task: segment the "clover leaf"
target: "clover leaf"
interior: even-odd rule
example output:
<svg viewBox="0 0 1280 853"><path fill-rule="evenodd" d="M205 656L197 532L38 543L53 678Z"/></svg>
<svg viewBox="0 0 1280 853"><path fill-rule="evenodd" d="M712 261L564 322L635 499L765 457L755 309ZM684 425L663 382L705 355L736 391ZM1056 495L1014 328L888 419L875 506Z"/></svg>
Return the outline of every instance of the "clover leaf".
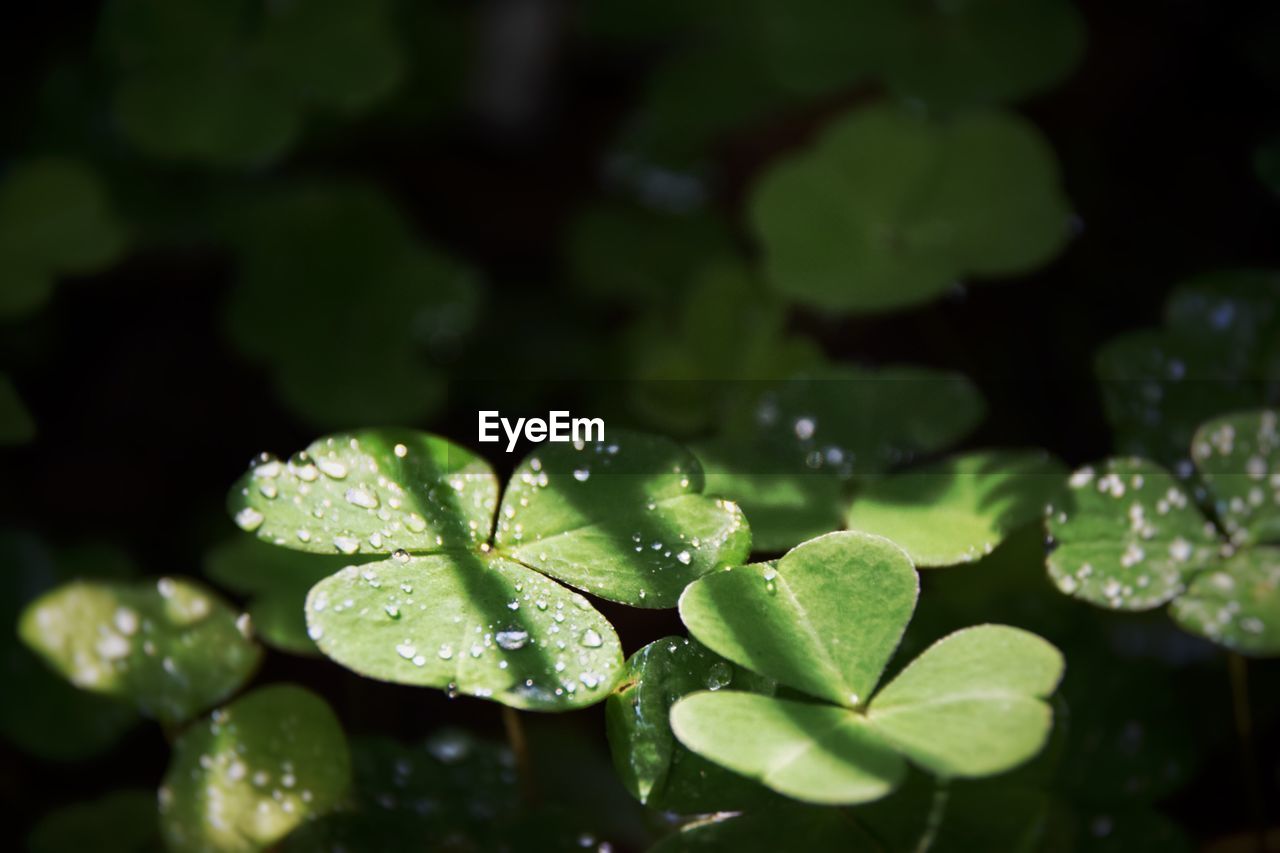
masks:
<svg viewBox="0 0 1280 853"><path fill-rule="evenodd" d="M233 342L246 356L270 366L285 404L311 423L326 427L347 427L357 417L382 422L417 420L435 411L443 398L445 378L431 356L448 352L474 323L478 291L471 269L421 243L398 210L375 189L355 183L300 187L269 196L238 214L227 230L239 260L240 277L228 307L228 326Z"/></svg>
<svg viewBox="0 0 1280 853"><path fill-rule="evenodd" d="M695 691L729 688L772 695L773 681L731 663L687 637L663 637L639 650L627 661L626 674L610 696L606 708L608 733L616 769L630 793L643 803L655 809L690 814L743 808L764 801L769 795L759 787L690 752L676 740L669 723L669 709L680 697Z"/></svg>
<svg viewBox="0 0 1280 853"><path fill-rule="evenodd" d="M114 110L123 134L147 154L217 166L253 166L276 160L295 144L307 119L316 114L342 115L360 113L389 93L401 76L403 60L395 38L389 5L382 0L361 4L357 10L334 0L307 0L263 6L241 0L113 0L105 10L98 41L114 76Z"/></svg>
<svg viewBox="0 0 1280 853"><path fill-rule="evenodd" d="M1047 262L1061 250L1069 235L1069 205L1061 192L1054 155L1034 127L1013 115L996 112L965 113L940 123L889 107L860 110L828 128L813 148L776 166L757 184L751 203L752 221L763 250L767 279L777 291L808 306L838 312L879 312L916 305L940 295L963 277L992 278L1020 274Z"/></svg>
<svg viewBox="0 0 1280 853"><path fill-rule="evenodd" d="M858 492L845 520L849 529L880 535L895 542L907 552L917 567L944 566L974 560L989 553L1011 533L1042 517L1043 508L1061 488L1065 472L1060 464L1046 453L1035 451L988 451L961 455L874 481Z"/></svg>
<svg viewBox="0 0 1280 853"><path fill-rule="evenodd" d="M268 849L303 822L336 808L351 784L349 747L337 717L323 700L311 692L289 683L256 689L189 728L178 738L159 794L161 830L168 849L177 851Z"/></svg>
<svg viewBox="0 0 1280 853"><path fill-rule="evenodd" d="M236 615L227 604L199 585L183 579L162 578L154 582L73 581L36 598L22 613L18 630L23 641L59 673L80 689L131 700L140 712L168 724L179 723L232 694L254 673L261 650L242 635Z"/></svg>
<svg viewBox="0 0 1280 853"><path fill-rule="evenodd" d="M30 312L47 302L57 277L94 273L118 259L125 246L125 231L113 215L105 189L90 168L75 160L47 157L18 163L0 178L0 266L5 272L5 285L0 290L0 317L19 316Z"/></svg>
<svg viewBox="0 0 1280 853"><path fill-rule="evenodd" d="M440 438L404 429L330 435L284 462L262 457L231 492L229 504L238 524L268 542L314 553L384 557L381 561L346 568L313 586L307 601L308 632L324 654L362 674L389 681L461 691L522 708L565 709L600 701L621 672L619 641L606 619L582 596L558 584L559 580L607 599L643 607L670 607L689 580L746 556L751 534L734 504L702 494L702 471L691 454L665 439L620 431L581 447L555 443L523 460L499 502L498 480L481 458Z"/></svg>
<svg viewBox="0 0 1280 853"><path fill-rule="evenodd" d="M1042 748L1051 728L1052 714L1044 699L1054 690L1063 670L1061 654L1041 638L1011 626L985 625L957 631L930 647L877 693L875 688L914 610L918 588L917 573L904 551L881 537L842 531L805 542L773 565L744 566L709 575L690 585L680 601L681 616L695 638L713 650L806 696L809 702L733 691L701 692L681 699L671 710L671 726L681 742L696 753L794 799L827 804L866 802L884 797L905 778L906 758L940 777L975 777L998 773L1026 761Z"/></svg>
<svg viewBox="0 0 1280 853"><path fill-rule="evenodd" d="M31 853L72 853L79 850L103 850L112 853L144 853L161 849L155 792L150 790L122 789L107 794L99 798L62 807L43 816L28 836L26 849Z"/></svg>
<svg viewBox="0 0 1280 853"><path fill-rule="evenodd" d="M756 550L778 552L838 527L846 507L846 485L912 461L916 454L935 451L955 442L972 430L982 418L985 404L971 382L958 374L905 366L889 366L873 370L843 365L814 369L782 383L750 383L732 408L720 435L695 447L708 472L708 490L738 500L751 520Z"/></svg>
<svg viewBox="0 0 1280 853"><path fill-rule="evenodd" d="M1193 432L1204 420L1227 412L1271 402L1280 391L1273 379L1280 352L1273 343L1280 328L1280 273L1260 270L1238 270L1209 273L1179 285L1166 303L1164 327L1134 331L1111 340L1097 353L1095 369L1119 453L1142 456L1173 467L1179 475L1190 474L1189 450Z"/></svg>
<svg viewBox="0 0 1280 853"><path fill-rule="evenodd" d="M1215 508L1217 525L1205 516L1167 470L1142 459L1115 459L1077 470L1068 481L1071 489L1065 506L1047 511L1046 525L1053 547L1046 566L1061 591L1109 609L1147 610L1172 601L1170 614L1182 628L1245 655L1272 656L1280 653L1280 549L1262 546L1280 538L1274 504L1278 414L1270 410L1257 410L1202 423L1192 443L1191 456Z"/></svg>

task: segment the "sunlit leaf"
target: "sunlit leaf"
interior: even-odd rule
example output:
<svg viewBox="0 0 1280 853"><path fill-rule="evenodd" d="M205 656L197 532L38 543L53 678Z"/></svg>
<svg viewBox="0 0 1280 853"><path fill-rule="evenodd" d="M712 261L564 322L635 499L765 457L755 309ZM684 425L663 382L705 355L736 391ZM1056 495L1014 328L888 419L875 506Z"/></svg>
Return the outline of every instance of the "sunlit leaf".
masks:
<svg viewBox="0 0 1280 853"><path fill-rule="evenodd" d="M228 307L229 332L236 346L249 357L270 367L286 404L310 422L323 426L347 427L360 423L392 423L418 420L435 410L443 399L444 376L432 356L449 352L475 323L479 297L476 275L470 268L421 242L392 203L373 188L359 184L318 184L266 196L244 210L237 209L227 228L238 255L240 277Z"/></svg>
<svg viewBox="0 0 1280 853"><path fill-rule="evenodd" d="M917 574L905 553L888 540L860 533L831 533L796 547L775 564L754 564L713 573L690 585L680 600L681 618L697 640L726 658L788 686L851 708L866 703L912 615L918 590ZM846 636L852 624L857 626L857 642L849 642Z"/></svg>
<svg viewBox="0 0 1280 853"><path fill-rule="evenodd" d="M260 649L242 636L235 613L225 603L205 589L187 580L163 578L155 582L71 582L39 597L26 608L18 625L22 640L59 673L80 689L131 700L143 714L168 723L181 722L230 695L251 676L260 658Z"/></svg>
<svg viewBox="0 0 1280 853"><path fill-rule="evenodd" d="M876 733L863 715L832 705L810 704L730 690L719 692L699 692L678 701L671 710L671 725L683 744L699 754L787 796L813 803L844 804L874 800L890 792L906 772L905 760Z"/></svg>
<svg viewBox="0 0 1280 853"><path fill-rule="evenodd" d="M261 687L193 725L178 738L160 793L161 826L167 848L176 851L253 851L271 847L304 821L332 810L346 794L351 782L350 758L344 733L330 707L316 695L292 684Z"/></svg>
<svg viewBox="0 0 1280 853"><path fill-rule="evenodd" d="M105 853L142 853L161 850L156 796L155 791L124 789L104 795L100 798L63 807L47 814L35 825L27 839L27 850L31 853L78 853L85 850L101 851Z"/></svg>
<svg viewBox="0 0 1280 853"><path fill-rule="evenodd" d="M971 561L989 553L1012 532L1042 517L1045 505L1062 489L1066 471L1051 455L1036 451L988 451L955 456L942 462L874 481L858 492L845 520L849 528L883 536L906 550L918 567L942 566Z"/></svg>
<svg viewBox="0 0 1280 853"><path fill-rule="evenodd" d="M346 569L314 586L306 602L310 635L326 655L363 675L387 681L438 688L492 699L514 707L547 710L563 710L602 701L622 670L621 646L609 623L584 597L505 557L458 552L394 559Z"/></svg>
<svg viewBox="0 0 1280 853"><path fill-rule="evenodd" d="M959 631L934 644L875 695L866 714L871 725L886 741L920 765L941 776L983 776L1005 771L1027 760L1043 747L1052 726L1052 712L1043 699L1054 692L1065 666L1060 652L1038 636L1011 627L988 625Z"/></svg>
<svg viewBox="0 0 1280 853"><path fill-rule="evenodd" d="M0 317L18 316L37 309L48 299L58 276L93 273L119 258L125 246L125 231L113 215L105 189L89 168L76 160L48 157L16 163L0 177L0 267L4 272L4 285L0 290Z"/></svg>
<svg viewBox="0 0 1280 853"><path fill-rule="evenodd" d="M335 0L309 0L257 8L245 0L113 0L105 10L99 40L114 78L114 109L122 130L131 142L148 154L221 166L249 166L276 160L295 143L305 119L316 113L343 114L360 112L388 94L400 77L403 60L393 32L389 4L378 0L353 9Z"/></svg>
<svg viewBox="0 0 1280 853"><path fill-rule="evenodd" d="M682 637L668 637L651 642L628 659L626 673L610 697L606 708L609 739L617 772L631 793L651 808L689 814L744 808L764 801L769 795L758 787L687 750L674 737L669 724L669 710L676 700L691 692L729 688L769 694L773 689L773 682L721 658L696 642Z"/></svg>
<svg viewBox="0 0 1280 853"><path fill-rule="evenodd" d="M1170 612L1176 622L1184 629L1242 654L1260 656L1280 656L1280 548L1259 547L1240 552L1194 578L1185 593L1172 603Z"/></svg>
<svg viewBox="0 0 1280 853"><path fill-rule="evenodd" d="M1144 610L1156 607L1178 596L1193 573L1215 558L1219 544L1214 527L1204 519L1185 487L1159 466L1141 459L1111 459L1097 466L1082 467L1071 475L1062 505L1051 508L1045 520L1054 548L1047 560L1049 574L1062 592L1111 609Z"/></svg>
<svg viewBox="0 0 1280 853"><path fill-rule="evenodd" d="M939 296L960 279L973 275L986 278L1020 274L1050 260L1064 245L1069 233L1069 207L1058 185L1057 165L1050 149L1032 126L1011 115L993 112L963 114L941 124L895 109L875 108L856 112L829 128L813 148L775 167L758 184L751 203L753 224L764 249L767 278L780 293L811 306L832 311L875 312L911 306Z"/></svg>
<svg viewBox="0 0 1280 853"><path fill-rule="evenodd" d="M1277 413L1269 409L1234 415L1206 422L1197 430L1192 445L1192 458L1214 500L1214 508L1219 522L1232 542L1237 545L1280 541L1280 434L1277 430Z"/></svg>

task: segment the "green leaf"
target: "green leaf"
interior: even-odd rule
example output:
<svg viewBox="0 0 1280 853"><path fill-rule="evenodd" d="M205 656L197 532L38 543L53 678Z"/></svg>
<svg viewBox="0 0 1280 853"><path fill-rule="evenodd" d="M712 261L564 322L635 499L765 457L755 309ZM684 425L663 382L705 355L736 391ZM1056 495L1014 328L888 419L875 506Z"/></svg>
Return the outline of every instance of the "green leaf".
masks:
<svg viewBox="0 0 1280 853"><path fill-rule="evenodd" d="M237 254L239 279L230 299L227 318L231 339L244 355L271 368L284 403L307 421L325 427L346 427L361 423L416 422L434 412L443 400L445 376L437 362L450 354L478 320L479 290L476 275L470 268L422 242L398 209L377 189L357 182L300 186L268 194L247 207L233 209L225 228Z"/></svg>
<svg viewBox="0 0 1280 853"><path fill-rule="evenodd" d="M15 445L29 443L36 435L36 425L8 376L0 373L0 445Z"/></svg>
<svg viewBox="0 0 1280 853"><path fill-rule="evenodd" d="M71 582L39 597L25 609L19 623L20 638L60 674L82 689L131 700L143 714L170 724L180 722L234 693L252 674L260 659L260 648L245 639L237 625L236 615L223 601L189 580L162 578L155 582Z"/></svg>
<svg viewBox="0 0 1280 853"><path fill-rule="evenodd" d="M346 795L352 776L346 739L338 720L323 699L297 686L284 684L259 688L189 728L177 741L160 793L161 828L168 849L175 851L259 851L275 844L303 822L332 810Z"/></svg>
<svg viewBox="0 0 1280 853"><path fill-rule="evenodd" d="M498 550L552 577L599 596L635 606L660 608L673 606L687 584L711 570L747 559L751 534L741 511L731 502L703 495L703 474L698 460L681 446L662 438L612 429L607 440L586 445L580 450L569 444L550 444L531 455L516 469L501 503L494 543Z"/></svg>
<svg viewBox="0 0 1280 853"><path fill-rule="evenodd" d="M803 692L850 708L865 704L900 639L914 609L918 590L917 574L905 553L892 543L877 536L842 531L819 537L795 548L775 564L754 564L711 574L690 585L680 600L680 616L695 638L722 656ZM856 642L849 633L849 625L857 625Z"/></svg>
<svg viewBox="0 0 1280 853"><path fill-rule="evenodd" d="M161 850L156 797L154 791L125 789L113 792L96 799L63 807L43 816L27 837L27 850L31 853L76 853L87 849L106 853L141 853Z"/></svg>
<svg viewBox="0 0 1280 853"><path fill-rule="evenodd" d="M1096 365L1105 410L1114 432L1117 449L1122 453L1147 457L1184 471L1195 428L1210 418L1264 403L1277 392L1273 342L1280 327L1280 277L1272 270L1227 270L1199 276L1177 287L1165 306L1165 327L1127 333L1107 343L1098 353Z"/></svg>
<svg viewBox="0 0 1280 853"><path fill-rule="evenodd" d="M917 305L943 294L957 279L972 275L988 277L1019 274L1050 260L1065 244L1069 233L1069 207L1058 185L1057 166L1050 149L1034 128L1014 116L995 112L965 113L945 123L932 122L892 108L873 108L857 112L828 129L814 148L774 168L758 184L751 205L754 227L763 246L768 280L779 292L812 307L831 311L877 312Z"/></svg>
<svg viewBox="0 0 1280 853"><path fill-rule="evenodd" d="M323 437L285 462L264 453L232 489L228 506L238 525L266 542L316 554L389 555L398 550L425 553L472 548L487 540L498 498L498 481L482 458L436 436L411 430L370 430Z"/></svg>
<svg viewBox="0 0 1280 853"><path fill-rule="evenodd" d="M922 653L873 698L866 714L870 724L885 740L916 763L941 776L985 776L1011 769L1035 755L1045 744L1052 726L1052 711L1043 699L1054 691L1063 673L1063 656L1050 644L1033 634L1009 626L987 625L961 630L941 640Z"/></svg>
<svg viewBox="0 0 1280 853"><path fill-rule="evenodd" d="M129 141L148 154L218 166L254 166L276 160L295 143L305 119L316 113L356 113L387 95L400 78L403 61L395 39L389 4L378 0L352 10L334 0L312 0L259 9L244 0L177 0L115 0L106 7L99 39L114 80L114 108L119 126Z"/></svg>
<svg viewBox="0 0 1280 853"><path fill-rule="evenodd" d="M606 707L608 735L617 772L629 791L644 804L659 810L689 814L746 808L767 800L769 795L760 788L690 752L676 740L669 723L669 709L679 698L696 691L729 688L772 694L773 682L727 661L694 641L681 637L665 637L642 648L628 659L625 677L610 696Z"/></svg>
<svg viewBox="0 0 1280 853"><path fill-rule="evenodd" d="M695 693L678 701L671 710L671 727L684 745L700 755L783 794L807 802L823 804L848 804L878 799L893 789L907 772L903 759L876 734L862 715L844 708L799 702L735 691Z"/></svg>
<svg viewBox="0 0 1280 853"><path fill-rule="evenodd" d="M55 278L64 275L80 275L94 272L117 260L125 246L125 232L112 213L106 192L95 174L77 160L47 157L18 163L0 178L0 265L5 271L5 285L0 291L0 317L13 317L29 313L44 304L52 290Z"/></svg>
<svg viewBox="0 0 1280 853"><path fill-rule="evenodd" d="M319 556L273 546L248 537L238 537L213 548L205 557L205 571L208 577L225 588L250 597L248 609L253 633L271 647L295 654L314 655L318 650L308 635L305 614L305 599L311 587L351 563L352 558L341 556Z"/></svg>
<svg viewBox="0 0 1280 853"><path fill-rule="evenodd" d="M1219 544L1215 529L1199 512L1187 491L1165 469L1142 459L1113 459L1073 472L1063 505L1046 512L1046 527L1054 547L1047 560L1048 573L1062 592L1110 609L1139 610L1153 609L1180 594L1190 576L1215 558Z"/></svg>
<svg viewBox="0 0 1280 853"><path fill-rule="evenodd" d="M327 656L365 676L393 682L444 689L492 699L517 708L561 711L603 701L622 670L621 646L610 624L584 597L505 557L456 552L418 557L403 557L346 569L314 586L306 602L310 635Z"/></svg>
<svg viewBox="0 0 1280 853"><path fill-rule="evenodd" d="M1280 548L1259 547L1239 552L1194 578L1185 593L1172 603L1169 613L1182 628L1242 654L1263 657L1280 656Z"/></svg>
<svg viewBox="0 0 1280 853"><path fill-rule="evenodd" d="M994 550L1010 533L1042 517L1045 505L1062 489L1066 472L1058 461L1040 451L987 451L967 454L873 482L857 494L846 518L848 528L883 536L903 548L918 567L943 566L972 561Z"/></svg>
<svg viewBox="0 0 1280 853"><path fill-rule="evenodd" d="M1234 545L1280 541L1280 434L1277 430L1277 413L1271 409L1238 414L1206 422L1197 430L1192 445L1192 457L1214 501L1217 519Z"/></svg>
<svg viewBox="0 0 1280 853"><path fill-rule="evenodd" d="M708 491L737 500L751 520L756 550L776 553L840 526L845 507L843 481L877 474L958 441L981 421L985 407L975 386L959 374L905 366L889 366L875 370L835 365L795 377L774 387L765 384L727 418L724 434L698 448L708 470Z"/></svg>

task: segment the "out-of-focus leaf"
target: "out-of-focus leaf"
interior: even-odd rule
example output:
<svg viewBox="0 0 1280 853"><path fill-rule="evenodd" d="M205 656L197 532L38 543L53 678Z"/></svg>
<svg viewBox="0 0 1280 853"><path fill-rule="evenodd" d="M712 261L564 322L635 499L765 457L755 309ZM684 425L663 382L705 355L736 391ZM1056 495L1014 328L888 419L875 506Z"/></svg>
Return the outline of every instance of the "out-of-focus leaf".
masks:
<svg viewBox="0 0 1280 853"><path fill-rule="evenodd" d="M1043 516L1044 507L1062 488L1066 470L1052 457L1041 451L987 451L956 456L939 463L874 481L857 494L845 520L849 529L881 535L903 548L918 567L943 566L972 561L992 552L1010 533Z"/></svg>
<svg viewBox="0 0 1280 853"><path fill-rule="evenodd" d="M161 850L156 795L153 791L125 789L107 794L97 799L60 808L44 816L32 830L27 839L27 850L31 853L79 853L88 849L107 853L143 853Z"/></svg>
<svg viewBox="0 0 1280 853"><path fill-rule="evenodd" d="M28 443L35 437L36 431L35 423L8 376L0 373L0 445L15 445Z"/></svg>
<svg viewBox="0 0 1280 853"><path fill-rule="evenodd" d="M347 739L330 707L315 694L294 685L283 684L259 688L192 726L178 739L159 795L162 832L168 849L175 851L257 851L273 846L302 823L335 808L346 795L352 779Z"/></svg>
<svg viewBox="0 0 1280 853"><path fill-rule="evenodd" d="M844 484L848 479L875 475L956 442L973 429L984 415L984 404L974 384L958 374L904 366L891 366L875 370L836 366L804 373L774 387L764 384L732 410L721 435L698 448L708 471L708 491L739 501L752 523L755 549L774 553L841 526L845 509Z"/></svg>
<svg viewBox="0 0 1280 853"><path fill-rule="evenodd" d="M1195 429L1209 418L1275 400L1279 391L1276 341L1280 339L1280 275L1273 271L1238 270L1214 272L1193 279L1176 288L1165 306L1165 327L1127 333L1107 343L1098 353L1095 368L1107 417L1111 424L1118 452L1143 456L1175 468L1180 475L1191 473L1187 457Z"/></svg>
<svg viewBox="0 0 1280 853"><path fill-rule="evenodd" d="M1280 548L1258 547L1240 552L1194 578L1183 595L1171 603L1170 614L1182 628L1242 654L1269 657L1280 655Z"/></svg>
<svg viewBox="0 0 1280 853"><path fill-rule="evenodd" d="M886 107L855 112L828 129L815 147L777 166L762 178L751 201L752 219L764 251L767 279L778 292L812 307L839 312L880 312L919 304L940 295L964 276L995 277L1019 274L1049 261L1064 245L1069 233L1069 205L1062 193L1052 151L1032 126L1009 114L986 112L964 114L939 123Z"/></svg>
<svg viewBox="0 0 1280 853"><path fill-rule="evenodd" d="M1046 516L1047 530L1055 546L1047 561L1049 574L1062 592L1111 609L1144 610L1160 606L1179 594L1193 573L1215 560L1219 544L1214 527L1204 519L1184 487L1160 466L1142 459L1110 459L1098 466L1083 467L1072 474L1061 506L1050 508Z"/></svg>
<svg viewBox="0 0 1280 853"><path fill-rule="evenodd" d="M1276 137L1261 145L1254 152L1254 169L1259 179L1275 196L1280 196L1280 137Z"/></svg>
<svg viewBox="0 0 1280 853"><path fill-rule="evenodd" d="M20 316L38 308L47 301L58 276L91 274L115 261L124 250L126 238L122 225L116 220L102 184L89 168L76 160L47 157L16 164L0 177L0 268L5 282L0 289L0 317Z"/></svg>
<svg viewBox="0 0 1280 853"><path fill-rule="evenodd" d="M252 674L260 659L260 649L241 634L235 614L222 600L190 581L162 577L158 582L113 582L73 581L44 594L27 606L19 622L19 633L24 642L76 687L129 700L144 714L170 724L180 722L234 693Z"/></svg>
<svg viewBox="0 0 1280 853"><path fill-rule="evenodd" d="M1240 545L1280 541L1280 434L1277 430L1278 413L1269 409L1242 413L1209 421L1199 426L1192 443L1192 458L1214 500L1216 518L1233 544Z"/></svg>
<svg viewBox="0 0 1280 853"><path fill-rule="evenodd" d="M323 426L416 421L432 413L443 399L444 377L432 354L446 354L475 324L479 300L477 276L470 268L420 242L396 208L375 189L355 183L304 187L268 197L237 213L228 228L239 258L240 280L232 295L227 318L232 340L245 355L270 367L285 404L310 422Z"/></svg>
<svg viewBox="0 0 1280 853"><path fill-rule="evenodd" d="M306 632L305 599L312 586L350 564L354 558L337 555L331 557L311 555L273 546L247 537L238 537L213 548L205 557L205 570L208 577L228 589L250 597L248 610L254 635L272 647L295 654L314 655L318 650Z"/></svg>
<svg viewBox="0 0 1280 853"><path fill-rule="evenodd" d="M791 804L778 808L753 811L742 814L729 813L717 814L689 824L663 839L651 849L649 853L682 853L686 851L713 851L732 850L744 853L773 853L780 850L804 850L813 853L859 853L883 850L882 845L855 822L846 810L809 807Z"/></svg>
<svg viewBox="0 0 1280 853"><path fill-rule="evenodd" d="M693 691L728 688L771 694L774 682L728 662L696 642L683 637L668 637L650 643L628 659L626 674L611 696L606 707L608 731L615 767L627 789L644 804L659 810L690 814L739 809L769 801L770 795L766 791L687 750L674 737L669 724L669 710L676 700Z"/></svg>
<svg viewBox="0 0 1280 853"><path fill-rule="evenodd" d="M363 111L388 94L401 77L403 61L393 30L389 3L377 0L352 9L337 0L303 0L260 7L244 0L114 0L105 8L98 40L114 77L114 110L123 133L147 154L217 166L254 166L277 160L296 142L305 119L315 114L351 114Z"/></svg>

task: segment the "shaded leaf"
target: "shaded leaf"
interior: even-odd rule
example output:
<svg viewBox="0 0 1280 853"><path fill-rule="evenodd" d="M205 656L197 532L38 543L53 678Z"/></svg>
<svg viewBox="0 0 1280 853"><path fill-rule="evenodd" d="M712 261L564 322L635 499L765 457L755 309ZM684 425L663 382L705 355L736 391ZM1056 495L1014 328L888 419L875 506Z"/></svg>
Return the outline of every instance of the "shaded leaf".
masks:
<svg viewBox="0 0 1280 853"><path fill-rule="evenodd" d="M36 425L24 403L9 378L5 374L0 374L0 445L14 445L28 443L36 436Z"/></svg>
<svg viewBox="0 0 1280 853"><path fill-rule="evenodd" d="M830 533L800 545L774 564L753 564L711 574L690 585L680 600L680 617L697 640L728 659L806 693L851 708L866 702L900 639L914 609L918 588L917 574L906 554L886 539L857 532ZM857 642L849 641L849 625L857 625Z"/></svg>
<svg viewBox="0 0 1280 853"><path fill-rule="evenodd" d="M771 852L792 849L823 853L859 853L863 851L882 851L882 847L873 837L865 833L845 810L788 805L780 808L751 811L743 814L721 813L692 823L663 839L651 849L649 853L678 853L682 851L723 850Z"/></svg>
<svg viewBox="0 0 1280 853"><path fill-rule="evenodd" d="M971 275L991 277L1019 274L1050 260L1067 242L1070 211L1058 185L1057 167L1051 151L1035 129L1014 116L993 112L962 115L940 125L895 109L875 108L855 113L828 129L814 148L773 168L758 184L751 203L753 224L764 249L767 278L780 293L811 306L832 311L876 312L918 304L943 294L959 278Z"/></svg>
<svg viewBox="0 0 1280 853"><path fill-rule="evenodd" d="M126 237L123 227L116 221L104 189L97 177L86 165L71 159L47 157L14 164L0 179L0 263L5 271L5 284L0 290L0 317L19 316L35 310L47 301L57 276L92 273L112 263L123 252Z"/></svg>
<svg viewBox="0 0 1280 853"><path fill-rule="evenodd" d="M1165 469L1142 459L1109 459L1097 467L1083 467L1072 474L1063 506L1046 514L1047 531L1056 546L1047 559L1048 573L1062 592L1111 609L1144 610L1156 607L1179 595L1190 576L1215 558L1219 544L1213 526L1203 518L1189 494Z"/></svg>
<svg viewBox="0 0 1280 853"><path fill-rule="evenodd" d="M526 567L501 556L482 557L463 552L396 559L346 569L315 585L307 599L307 618L311 637L327 656L365 676L393 682L446 689L492 699L514 707L547 710L567 710L603 700L622 669L621 646L608 621L582 597Z"/></svg>
<svg viewBox="0 0 1280 853"><path fill-rule="evenodd" d="M690 814L744 808L767 800L769 795L758 787L689 751L676 740L670 728L669 711L674 702L690 692L728 688L771 694L773 682L729 662L695 642L683 637L667 637L648 644L628 659L625 676L609 698L606 708L608 735L618 776L637 799L654 809Z"/></svg>
<svg viewBox="0 0 1280 853"><path fill-rule="evenodd" d="M27 839L27 850L31 853L78 853L85 850L101 851L105 853L138 853L161 850L156 795L153 791L124 789L107 794L97 799L66 806L45 815L33 828Z"/></svg>
<svg viewBox="0 0 1280 853"><path fill-rule="evenodd" d="M846 518L848 528L883 536L903 548L918 567L942 566L971 561L989 553L1012 532L1043 516L1044 506L1062 489L1066 471L1054 458L1040 451L991 451L966 454L872 482L858 492Z"/></svg>
<svg viewBox="0 0 1280 853"><path fill-rule="evenodd" d="M903 777L907 768L901 757L879 737L861 714L831 705L810 704L736 691L695 693L680 700L671 709L671 726L682 743L697 753L785 795L808 802L823 804L845 804L874 800L887 794Z"/></svg>
<svg viewBox="0 0 1280 853"><path fill-rule="evenodd" d="M304 821L332 810L346 794L352 777L346 737L329 706L315 694L294 685L283 684L259 688L189 728L178 738L160 793L161 828L168 849L176 851L229 850L262 850L276 843Z"/></svg>
<svg viewBox="0 0 1280 853"><path fill-rule="evenodd" d="M163 578L156 582L71 582L39 597L26 608L18 625L22 640L71 683L82 689L131 700L143 714L168 723L180 722L230 695L251 676L260 658L260 649L241 635L235 614L224 602L191 581Z"/></svg>
<svg viewBox="0 0 1280 853"><path fill-rule="evenodd" d="M1029 759L1042 748L1052 727L1052 712L1043 699L1054 691L1063 672L1063 658L1057 649L1036 635L1008 626L987 625L962 630L944 638L921 654L873 698L866 717L886 741L917 763L940 776L984 776L1008 770Z"/></svg>

